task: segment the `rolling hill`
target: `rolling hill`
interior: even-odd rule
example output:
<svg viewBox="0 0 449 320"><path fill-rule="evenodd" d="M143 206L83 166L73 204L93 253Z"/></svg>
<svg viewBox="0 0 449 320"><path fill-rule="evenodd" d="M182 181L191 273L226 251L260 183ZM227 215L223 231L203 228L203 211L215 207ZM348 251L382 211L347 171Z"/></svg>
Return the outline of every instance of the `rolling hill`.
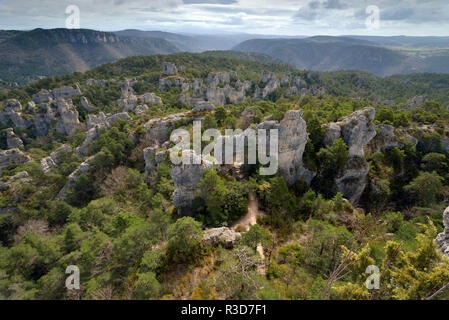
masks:
<svg viewBox="0 0 449 320"><path fill-rule="evenodd" d="M382 43L367 40L376 40L372 38L336 37L319 36L305 39L257 39L245 41L232 49L238 51L263 53L295 66L300 69L310 69L320 71L355 70L367 71L380 76L420 72L449 72L449 49L426 49L405 47L407 43L412 44L412 39L395 43L393 37L382 39ZM389 42L400 46L393 48L383 46Z"/></svg>

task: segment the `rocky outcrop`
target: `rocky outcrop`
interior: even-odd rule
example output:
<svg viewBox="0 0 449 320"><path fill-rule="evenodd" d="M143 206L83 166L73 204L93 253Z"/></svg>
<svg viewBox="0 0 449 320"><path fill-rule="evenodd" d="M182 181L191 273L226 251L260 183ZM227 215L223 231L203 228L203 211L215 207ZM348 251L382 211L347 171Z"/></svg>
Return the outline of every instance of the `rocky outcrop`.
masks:
<svg viewBox="0 0 449 320"><path fill-rule="evenodd" d="M175 129L177 123L181 121L190 121L191 119L188 113L181 113L177 114L173 114L169 116L162 118L157 118L149 120L144 126L144 127L147 132L147 138L152 144L157 145L161 145L170 139L170 134L173 129Z"/></svg>
<svg viewBox="0 0 449 320"><path fill-rule="evenodd" d="M12 128L8 128L6 131L7 144L8 148L8 149L12 149L16 148L20 146L24 146L23 141L15 134L13 129Z"/></svg>
<svg viewBox="0 0 449 320"><path fill-rule="evenodd" d="M167 155L168 151L164 150L163 150L158 146L155 146L144 149L145 170L146 180L148 182L149 182L152 172L163 162Z"/></svg>
<svg viewBox="0 0 449 320"><path fill-rule="evenodd" d="M78 85L76 85L75 88L68 86L57 88L51 91L46 90L42 90L38 93L32 96L32 100L37 104L45 103L46 102L50 102L51 100L60 99L69 99L74 96L76 95L80 95L81 91Z"/></svg>
<svg viewBox="0 0 449 320"><path fill-rule="evenodd" d="M331 145L335 139L343 138L349 149L349 158L343 173L336 181L338 189L343 195L347 199L353 204L358 202L366 186L366 177L369 171L369 166L365 160L365 149L370 142L377 136L376 128L373 123L375 116L375 108L365 108L345 117L339 122L331 124L325 126L326 131L324 141L326 144ZM387 135L390 128L384 128Z"/></svg>
<svg viewBox="0 0 449 320"><path fill-rule="evenodd" d="M283 120L279 124L279 157L278 159L280 172L286 180L287 184L291 185L301 180L301 178L305 178L307 183L310 184L311 180L304 167L303 166L303 155L308 138L307 127L306 122L302 119L303 111L301 110L293 110L286 113Z"/></svg>
<svg viewBox="0 0 449 320"><path fill-rule="evenodd" d="M18 100L14 99L9 99L4 109L0 111L0 122L6 122L11 121L16 128L22 129L26 129L32 126L32 120L26 119L23 115L23 110L22 106Z"/></svg>
<svg viewBox="0 0 449 320"><path fill-rule="evenodd" d="M240 233L232 231L232 230L226 227L221 227L223 228L208 229L204 231L203 239L202 240L204 244L212 246L217 246L221 245L223 247L227 249L232 249L235 245L242 237Z"/></svg>
<svg viewBox="0 0 449 320"><path fill-rule="evenodd" d="M24 171L22 171L11 177L5 182L0 182L0 191L5 191L10 189L13 184L21 184L26 183L31 181L31 179L29 179L29 175L28 172Z"/></svg>
<svg viewBox="0 0 449 320"><path fill-rule="evenodd" d="M381 124L376 126L377 135L371 141L368 146L371 152L378 152L384 149L388 150L396 147L400 147L400 143L397 140L395 132L395 127L390 125L385 124Z"/></svg>
<svg viewBox="0 0 449 320"><path fill-rule="evenodd" d="M444 211L443 215L443 219L444 227L445 227L444 232L439 234L436 239L436 242L439 248L443 255L449 257L449 207Z"/></svg>
<svg viewBox="0 0 449 320"><path fill-rule="evenodd" d="M349 150L349 156L352 157L358 156L359 157L364 157L364 149L368 144L377 134L376 129L373 123L375 116L375 108L365 108L354 113L344 118L338 124L341 128L341 134L343 139L348 146Z"/></svg>
<svg viewBox="0 0 449 320"><path fill-rule="evenodd" d="M56 101L57 110L59 117L57 117L58 123L57 121L56 130L57 132L62 133L68 135L72 133L74 129L78 128L80 125L79 116L78 112L73 105L71 100L67 101L59 97Z"/></svg>
<svg viewBox="0 0 449 320"><path fill-rule="evenodd" d="M164 62L163 65L163 75L169 76L172 75L176 75L178 73L178 69L177 69L176 65L169 62Z"/></svg>
<svg viewBox="0 0 449 320"><path fill-rule="evenodd" d="M90 172L91 168L90 162L94 159L94 157L90 157L79 166L73 173L69 175L68 180L66 184L61 190L58 194L56 198L58 200L66 200L67 195L70 190L74 187L82 175L86 174Z"/></svg>
<svg viewBox="0 0 449 320"><path fill-rule="evenodd" d="M207 84L215 87L221 84L229 84L230 82L230 73L228 72L219 72L217 73L211 73L207 76L206 81Z"/></svg>
<svg viewBox="0 0 449 320"><path fill-rule="evenodd" d="M148 106L163 105L163 102L161 98L157 96L153 93L147 93L143 95L138 97L138 102L142 104L146 104Z"/></svg>
<svg viewBox="0 0 449 320"><path fill-rule="evenodd" d="M90 104L86 97L84 97L84 96L80 98L80 102L82 107L86 110L87 113L92 113L95 109L94 107L90 105Z"/></svg>
<svg viewBox="0 0 449 320"><path fill-rule="evenodd" d="M75 129L80 126L79 115L71 100L58 99L49 103L41 103L39 107L36 109L34 122L35 128L36 136L46 136L51 130L55 130L60 133L68 135Z"/></svg>
<svg viewBox="0 0 449 320"><path fill-rule="evenodd" d="M57 168L60 164L62 160L62 154L64 153L68 153L72 152L72 148L70 146L64 145L63 145L53 152L52 152L50 156L42 159L41 162L41 168L44 173L49 173L53 168Z"/></svg>
<svg viewBox="0 0 449 320"><path fill-rule="evenodd" d="M183 164L177 165L173 165L171 171L171 176L174 182L175 190L173 197L174 206L179 209L182 215L187 215L191 214L191 209L193 201L197 194L197 190L200 180L203 176L204 171L207 169L213 169L213 164L190 150L185 150L183 153ZM202 163L200 164L193 164L195 163Z"/></svg>
<svg viewBox="0 0 449 320"><path fill-rule="evenodd" d="M5 168L9 167L10 166L17 166L28 162L31 161L31 158L18 149L12 149L8 150L2 151L0 153L0 171Z"/></svg>

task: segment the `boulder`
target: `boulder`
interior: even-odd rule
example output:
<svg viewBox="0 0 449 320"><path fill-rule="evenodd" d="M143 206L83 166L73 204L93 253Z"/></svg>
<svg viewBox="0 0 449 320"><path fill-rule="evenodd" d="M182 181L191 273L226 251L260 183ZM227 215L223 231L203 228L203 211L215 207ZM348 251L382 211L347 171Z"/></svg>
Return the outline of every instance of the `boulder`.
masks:
<svg viewBox="0 0 449 320"><path fill-rule="evenodd" d="M203 243L212 246L216 246L220 245L227 249L232 249L235 245L242 237L240 233L232 231L232 230L226 227L210 229L204 230L203 240L202 238Z"/></svg>

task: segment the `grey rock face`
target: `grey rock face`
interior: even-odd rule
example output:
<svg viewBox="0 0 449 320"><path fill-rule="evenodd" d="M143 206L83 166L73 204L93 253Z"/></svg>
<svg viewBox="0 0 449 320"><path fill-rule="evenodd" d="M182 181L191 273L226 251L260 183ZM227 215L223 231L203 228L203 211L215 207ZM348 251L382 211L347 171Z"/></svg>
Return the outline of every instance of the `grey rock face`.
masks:
<svg viewBox="0 0 449 320"><path fill-rule="evenodd" d="M342 176L338 178L336 182L338 187L339 192L341 192L345 198L349 200L352 204L356 204L360 199L366 187L366 177L368 174L370 169L368 165L363 158L354 157L349 159L345 169Z"/></svg>
<svg viewBox="0 0 449 320"><path fill-rule="evenodd" d="M81 164L80 165L68 178L68 180L66 184L56 197L57 200L65 200L70 189L74 187L82 175L89 173L89 172L91 168L90 163L94 158L95 157L90 157L92 158L89 158Z"/></svg>
<svg viewBox="0 0 449 320"><path fill-rule="evenodd" d="M449 257L449 207L444 211L443 216L443 221L445 229L444 232L439 234L436 239L436 242L440 250L445 256Z"/></svg>
<svg viewBox="0 0 449 320"><path fill-rule="evenodd" d="M177 69L176 65L173 64L168 62L164 62L163 65L163 74L168 76L172 75L176 75L178 73L178 69Z"/></svg>
<svg viewBox="0 0 449 320"><path fill-rule="evenodd" d="M31 161L31 158L18 149L9 149L11 150L1 151L0 154L0 171L5 168L9 167L10 166L17 166L28 162Z"/></svg>
<svg viewBox="0 0 449 320"><path fill-rule="evenodd" d="M376 129L373 123L375 116L375 108L365 108L354 113L344 118L338 123L342 130L342 135L343 139L349 148L349 156L352 157L357 156L364 157L364 148L376 135Z"/></svg>
<svg viewBox="0 0 449 320"><path fill-rule="evenodd" d="M60 164L62 160L61 157L63 153L67 153L72 152L72 148L70 146L64 145L63 145L53 152L50 156L45 158L41 160L41 168L44 173L49 173L53 168L57 168Z"/></svg>
<svg viewBox="0 0 449 320"><path fill-rule="evenodd" d="M7 143L8 149L13 149L24 145L22 140L15 134L13 129L12 128L8 128L6 132L7 139Z"/></svg>
<svg viewBox="0 0 449 320"><path fill-rule="evenodd" d="M358 202L366 186L366 177L369 171L369 167L364 158L365 154L364 150L371 141L377 135L373 121L375 117L375 108L365 108L354 113L344 118L336 124L341 128L341 136L349 148L349 158L343 173L336 181L339 190L347 200L354 204ZM337 125L329 125L325 137L326 143L329 143L339 137ZM389 128L385 128L387 133Z"/></svg>
<svg viewBox="0 0 449 320"><path fill-rule="evenodd" d="M138 105L135 110L135 112L137 115L141 115L145 113L145 112L150 109L149 108L148 106L144 104L145 105Z"/></svg>
<svg viewBox="0 0 449 320"><path fill-rule="evenodd" d="M237 242L243 237L240 233L232 231L232 230L226 227L221 227L223 228L208 229L204 231L203 239L202 242L208 245L215 246L221 245L227 249L232 249Z"/></svg>
<svg viewBox="0 0 449 320"><path fill-rule="evenodd" d="M260 82L265 83L269 82L270 81L278 80L276 76L273 72L267 71L263 71L261 75L261 77Z"/></svg>
<svg viewBox="0 0 449 320"><path fill-rule="evenodd" d="M213 164L190 150L183 151L183 160L189 160L191 164L172 165L171 174L176 189L173 196L174 206L179 209L183 215L189 215L193 200L196 196L197 188L201 178L203 177L203 174L206 169L213 169ZM192 164L194 163L202 163L200 164Z"/></svg>
<svg viewBox="0 0 449 320"><path fill-rule="evenodd" d="M307 127L306 122L302 119L303 111L301 110L293 110L287 112L279 125L279 165L280 171L289 186L296 182L300 181L301 177L304 177L305 170L303 166L303 155L308 138Z"/></svg>
<svg viewBox="0 0 449 320"><path fill-rule="evenodd" d="M334 141L340 138L341 136L341 128L339 124L335 123L331 123L323 126L325 131L324 142L327 145L332 145Z"/></svg>
<svg viewBox="0 0 449 320"><path fill-rule="evenodd" d="M56 130L61 133L68 135L75 129L80 126L79 118L79 114L76 110L71 101L67 102L66 100L62 99L58 99L56 102L57 110L60 117L58 122L56 126Z"/></svg>
<svg viewBox="0 0 449 320"><path fill-rule="evenodd" d="M163 105L163 102L161 98L157 96L153 93L147 93L143 95L138 97L138 102L142 104L145 104L151 107L152 106L159 105Z"/></svg>
<svg viewBox="0 0 449 320"><path fill-rule="evenodd" d="M38 93L32 96L32 100L37 104L46 103L44 102L49 102L54 99L70 99L72 96L81 94L81 91L78 85L76 85L75 88L68 86L58 88L51 91L46 90L42 90Z"/></svg>
<svg viewBox="0 0 449 320"><path fill-rule="evenodd" d="M298 92L298 88L295 86L293 86L293 88L292 86L286 94L285 97L288 98L293 95L296 95Z"/></svg>
<svg viewBox="0 0 449 320"><path fill-rule="evenodd" d="M32 121L24 119L22 116L22 106L18 100L14 99L9 99L11 100L8 100L4 110L0 111L0 121L5 122L11 121L14 125L16 127L20 129L24 129L28 128L32 125Z"/></svg>
<svg viewBox="0 0 449 320"><path fill-rule="evenodd" d="M384 149L391 149L396 147L400 147L400 145L396 138L394 126L389 125L385 124L381 124L376 127L377 134L373 140L369 143L369 147L372 152L378 152Z"/></svg>
<svg viewBox="0 0 449 320"><path fill-rule="evenodd" d="M157 165L156 160L156 153L159 148L158 146L152 146L154 147L150 147L143 150L144 154L145 165L145 169L146 181L148 182L150 176L154 169L156 169Z"/></svg>
<svg viewBox="0 0 449 320"><path fill-rule="evenodd" d="M150 141L156 145L161 145L170 139L169 133L175 128L176 123L182 120L189 121L190 119L188 113L178 113L180 114L175 114L162 118L152 119L145 124L144 127L147 132L147 137Z"/></svg>
<svg viewBox="0 0 449 320"><path fill-rule="evenodd" d="M229 72L220 72L216 73L211 73L207 76L206 81L207 84L213 86L217 86L221 84L228 84L230 81L230 76Z"/></svg>
<svg viewBox="0 0 449 320"><path fill-rule="evenodd" d="M86 97L84 97L84 96L80 98L80 102L83 108L89 113L93 112L94 110L94 109L89 103Z"/></svg>

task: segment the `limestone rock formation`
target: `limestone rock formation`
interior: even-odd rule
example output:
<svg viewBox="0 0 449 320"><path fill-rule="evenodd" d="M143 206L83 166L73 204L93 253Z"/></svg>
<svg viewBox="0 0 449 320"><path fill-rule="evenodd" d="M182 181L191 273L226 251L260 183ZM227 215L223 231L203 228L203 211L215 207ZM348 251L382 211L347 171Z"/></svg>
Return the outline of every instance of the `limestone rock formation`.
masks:
<svg viewBox="0 0 449 320"><path fill-rule="evenodd" d="M445 226L444 232L439 234L436 239L436 242L440 250L445 256L449 257L449 207L444 211L443 216L444 228Z"/></svg>
<svg viewBox="0 0 449 320"><path fill-rule="evenodd" d="M13 129L12 128L8 128L6 131L7 144L8 148L9 149L13 149L24 145L22 140L15 134Z"/></svg>
<svg viewBox="0 0 449 320"><path fill-rule="evenodd" d="M208 229L206 231L205 229L202 241L207 245L216 246L221 245L227 249L232 249L234 246L242 237L240 233L232 231L232 230L226 227L221 228Z"/></svg>
<svg viewBox="0 0 449 320"><path fill-rule="evenodd" d="M384 149L391 149L396 147L400 147L400 143L396 140L395 127L390 125L385 124L381 124L376 126L377 135L375 137L369 144L369 147L372 152L378 152Z"/></svg>
<svg viewBox="0 0 449 320"><path fill-rule="evenodd" d="M291 185L301 180L302 176L304 178L306 171L303 165L303 155L308 138L307 127L306 122L302 119L303 111L301 110L293 110L286 113L283 120L279 124L279 168L287 183L287 184ZM311 180L306 182L310 184Z"/></svg>
<svg viewBox="0 0 449 320"><path fill-rule="evenodd" d="M64 145L63 145L53 152L52 152L50 156L42 159L41 162L41 168L44 173L49 173L51 169L56 168L59 166L62 160L61 157L63 153L67 153L72 152L72 148L70 146Z"/></svg>
<svg viewBox="0 0 449 320"><path fill-rule="evenodd" d="M172 75L176 75L178 73L178 69L177 69L176 65L169 62L164 62L163 65L163 74L168 76Z"/></svg>
<svg viewBox="0 0 449 320"><path fill-rule="evenodd" d="M160 146L155 146L144 149L145 171L146 176L146 180L148 183L152 172L163 162L167 155L167 151L165 150L161 150Z"/></svg>
<svg viewBox="0 0 449 320"><path fill-rule="evenodd" d="M376 137L376 128L373 123L375 116L375 108L365 108L345 117L339 122L325 126L326 130L324 141L328 145L332 144L335 139L342 138L348 146L349 150L349 158L343 173L337 180L338 189L346 199L350 200L353 204L358 202L366 186L366 177L369 171L369 166L365 160L365 149L372 139ZM385 132L388 133L389 128L385 128Z"/></svg>
<svg viewBox="0 0 449 320"><path fill-rule="evenodd" d="M11 121L16 128L23 129L29 128L32 124L32 121L24 118L23 114L23 110L22 106L18 100L14 99L9 99L4 109L0 111L0 122L6 122Z"/></svg>
<svg viewBox="0 0 449 320"><path fill-rule="evenodd" d="M178 114L173 114L166 117L161 118L157 118L149 120L144 126L144 127L147 132L147 136L148 140L156 145L161 145L170 139L169 133L176 127L176 123L180 121L190 121L191 119L188 113L180 113Z"/></svg>
<svg viewBox="0 0 449 320"><path fill-rule="evenodd" d="M213 169L213 164L190 150L185 150L183 153L183 159L185 164L173 165L171 171L171 175L176 189L173 196L174 206L179 209L183 215L187 215L191 213L190 211L193 201L196 196L197 188L201 178L203 177L203 174L206 169ZM188 161L191 164L187 164ZM200 164L194 164L196 163L202 163Z"/></svg>
<svg viewBox="0 0 449 320"><path fill-rule="evenodd" d="M11 149L9 150L1 151L0 154L0 170L1 170L10 166L17 166L28 162L31 161L31 158L18 149Z"/></svg>
<svg viewBox="0 0 449 320"><path fill-rule="evenodd" d="M91 170L91 166L90 163L94 158L95 157L90 157L79 166L73 173L69 175L68 180L66 184L61 190L58 194L56 198L58 200L65 200L70 189L74 187L82 175L87 174Z"/></svg>
<svg viewBox="0 0 449 320"><path fill-rule="evenodd" d="M44 102L49 102L52 100L61 98L64 99L70 99L72 96L81 94L81 91L78 85L76 85L75 88L68 86L57 88L51 91L46 90L42 90L38 93L32 96L32 100L37 104L46 103Z"/></svg>
<svg viewBox="0 0 449 320"><path fill-rule="evenodd" d="M157 96L153 93L147 93L143 95L138 97L138 102L142 104L146 104L148 106L163 105L163 102L161 98Z"/></svg>

